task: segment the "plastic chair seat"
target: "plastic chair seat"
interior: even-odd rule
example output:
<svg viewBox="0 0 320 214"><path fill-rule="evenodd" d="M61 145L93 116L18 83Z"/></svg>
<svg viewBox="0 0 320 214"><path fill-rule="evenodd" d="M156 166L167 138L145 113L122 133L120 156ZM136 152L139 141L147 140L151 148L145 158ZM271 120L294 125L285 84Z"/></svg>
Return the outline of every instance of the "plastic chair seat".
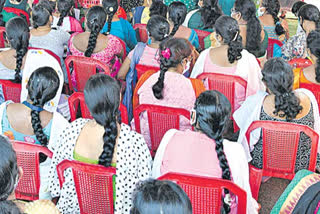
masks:
<svg viewBox="0 0 320 214"><path fill-rule="evenodd" d="M8 80L0 80L0 85L2 88L3 93L5 101L12 100L13 102L20 103L21 89L22 88L21 84L17 83L14 83Z"/></svg>
<svg viewBox="0 0 320 214"><path fill-rule="evenodd" d="M137 79L139 80L142 75L148 71L152 71L156 72L160 70L160 68L159 67L151 66L144 65L140 64L137 64L135 67L135 68L137 72Z"/></svg>

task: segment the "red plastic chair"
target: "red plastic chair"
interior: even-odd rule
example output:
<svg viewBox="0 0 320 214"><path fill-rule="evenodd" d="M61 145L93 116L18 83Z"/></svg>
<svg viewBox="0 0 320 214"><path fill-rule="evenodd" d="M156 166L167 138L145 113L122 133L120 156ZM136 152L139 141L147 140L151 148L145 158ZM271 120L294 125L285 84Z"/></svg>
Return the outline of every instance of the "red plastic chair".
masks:
<svg viewBox="0 0 320 214"><path fill-rule="evenodd" d="M15 194L17 199L26 200L38 200L39 198L40 179L39 158L39 153L44 153L47 157L52 158L52 152L45 147L38 145L24 142L16 141L12 141L13 149L15 150L17 157L17 162L19 167L22 167L23 171L22 177L20 179L17 187L15 190Z"/></svg>
<svg viewBox="0 0 320 214"><path fill-rule="evenodd" d="M0 48L5 48L5 35L6 31L5 27L0 27Z"/></svg>
<svg viewBox="0 0 320 214"><path fill-rule="evenodd" d="M308 67L312 65L312 63L309 59L295 58L297 59L293 59L288 62L293 68L304 68Z"/></svg>
<svg viewBox="0 0 320 214"><path fill-rule="evenodd" d="M137 79L139 80L142 75L146 72L148 71L152 71L156 72L160 70L160 68L159 67L151 66L144 65L140 64L137 64L135 67L135 68L137 72Z"/></svg>
<svg viewBox="0 0 320 214"><path fill-rule="evenodd" d="M319 84L311 83L300 83L300 88L304 88L310 90L314 95L317 101L318 105L320 104L320 86ZM320 112L320 109L319 110Z"/></svg>
<svg viewBox="0 0 320 214"><path fill-rule="evenodd" d="M164 135L168 130L173 129L180 129L180 119L182 116L190 120L190 113L187 109L175 108L162 106L143 104L134 109L133 113L136 131L141 133L140 114L146 111L148 116L149 127L151 142L151 155L154 156Z"/></svg>
<svg viewBox="0 0 320 214"><path fill-rule="evenodd" d="M3 7L3 11L4 10L9 13L13 13L17 15L18 16L25 18L29 26L30 24L30 18L29 14L25 11L17 8L7 7Z"/></svg>
<svg viewBox="0 0 320 214"><path fill-rule="evenodd" d="M134 30L138 30L137 29L139 30L140 41L144 43L147 43L148 41L148 35L146 27L146 24L138 24L140 23L136 24L133 26Z"/></svg>
<svg viewBox="0 0 320 214"><path fill-rule="evenodd" d="M118 37L117 37L122 46L123 52L122 61L124 61L127 55L126 50L126 44L123 40Z"/></svg>
<svg viewBox="0 0 320 214"><path fill-rule="evenodd" d="M75 120L76 120L76 116L78 109L79 103L80 105L80 107L82 118L87 118L92 119L92 117L88 108L86 105L84 97L84 94L80 92L75 92L69 97L68 101L70 112L71 118L71 122ZM122 122L128 125L129 124L128 120L128 116L126 107L121 103L119 109L121 113L121 118Z"/></svg>
<svg viewBox="0 0 320 214"><path fill-rule="evenodd" d="M267 59L273 58L274 46L277 45L280 47L284 46L282 45L284 44L280 41L275 39L270 39L269 37L268 42L267 55Z"/></svg>
<svg viewBox="0 0 320 214"><path fill-rule="evenodd" d="M116 169L112 167L107 168L103 166L99 165L83 163L78 161L65 160L57 165L57 169L60 185L62 187L65 181L64 176L64 171L68 168L72 169L73 176L81 214L114 214L113 199L113 177L116 173Z"/></svg>
<svg viewBox="0 0 320 214"><path fill-rule="evenodd" d="M71 61L73 64L73 72L75 72L75 76L76 80L77 90L81 92L83 91L86 83L90 76L95 75L97 72L97 68L104 70L105 74L110 75L110 68L105 64L98 60L92 58L79 56L68 56L65 60L65 65L66 65L70 91L74 91L71 79L71 75L70 71Z"/></svg>
<svg viewBox="0 0 320 214"><path fill-rule="evenodd" d="M231 181L215 178L211 178L189 175L182 174L176 173L169 173L157 178L160 180L170 180L178 184L186 193L190 199L193 209L193 214L214 214L219 213L222 205L222 197L223 189L227 189L238 197L238 204L237 213L242 214L246 214L247 204L247 196L246 192Z"/></svg>
<svg viewBox="0 0 320 214"><path fill-rule="evenodd" d="M202 50L206 49L205 48L205 46L204 39L212 33L210 32L209 32L197 29L194 29L197 34L199 39L199 43Z"/></svg>
<svg viewBox="0 0 320 214"><path fill-rule="evenodd" d="M21 90L21 84L17 83L14 83L8 80L0 80L0 86L2 86L3 93L5 101L12 100L14 102L18 103L20 102Z"/></svg>

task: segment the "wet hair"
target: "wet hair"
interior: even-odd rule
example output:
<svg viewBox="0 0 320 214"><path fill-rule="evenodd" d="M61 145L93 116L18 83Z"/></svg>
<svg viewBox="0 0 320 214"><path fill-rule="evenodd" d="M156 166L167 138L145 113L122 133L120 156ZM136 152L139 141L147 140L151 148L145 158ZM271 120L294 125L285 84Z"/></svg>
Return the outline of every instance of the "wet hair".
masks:
<svg viewBox="0 0 320 214"><path fill-rule="evenodd" d="M108 17L107 22L108 24L108 28L106 34L110 34L112 22L113 17L117 11L119 6L117 0L103 0L102 3L104 8L106 12Z"/></svg>
<svg viewBox="0 0 320 214"><path fill-rule="evenodd" d="M49 21L49 17L50 19L51 14L47 7L46 7L44 3L38 3L37 5L33 6L32 13L32 20L33 26L35 29L39 27L40 26L46 26ZM51 9L51 6L50 7Z"/></svg>
<svg viewBox="0 0 320 214"><path fill-rule="evenodd" d="M274 20L275 27L275 31L277 35L281 35L285 34L285 31L280 22L280 20L278 16L280 9L280 4L279 0L263 0L262 5L262 6L266 8L266 12L272 16Z"/></svg>
<svg viewBox="0 0 320 214"><path fill-rule="evenodd" d="M227 16L221 16L216 22L215 26L215 30L217 34L221 36L223 38L223 42L229 46L228 51L228 59L230 63L233 63L238 60L242 57L241 53L243 49L242 43L242 39L240 35L240 30L237 21L231 17Z"/></svg>
<svg viewBox="0 0 320 214"><path fill-rule="evenodd" d="M169 68L173 67L177 67L182 61L184 59L191 55L192 51L190 43L185 39L181 38L171 38L167 40L165 40L160 44L159 49L160 54L159 58L160 64L160 74L158 80L153 86L152 88L154 96L158 99L162 99L163 98L162 91L164 87L164 82L165 74L168 70ZM166 50L169 49L170 51L170 56L168 59L164 57L161 53L162 51Z"/></svg>
<svg viewBox="0 0 320 214"><path fill-rule="evenodd" d="M294 14L296 15L294 16L298 16L298 11L299 13L300 8L306 4L308 4L302 1L298 1L293 4L291 12Z"/></svg>
<svg viewBox="0 0 320 214"><path fill-rule="evenodd" d="M266 84L268 89L275 95L275 111L272 113L278 116L284 118L288 121L295 119L297 115L301 112L302 108L299 98L294 94L293 89L293 85L294 77L293 72L291 67L284 59L280 58L274 58L268 60L265 64L262 70L263 80Z"/></svg>
<svg viewBox="0 0 320 214"><path fill-rule="evenodd" d="M218 4L218 0L203 0L203 5L200 9L199 11L201 15L201 19L204 25L204 29L210 29L214 27L215 25L216 20L222 15L224 14Z"/></svg>
<svg viewBox="0 0 320 214"><path fill-rule="evenodd" d="M104 9L102 7L98 6L94 6L90 8L86 16L86 24L89 30L90 30L90 34L87 48L85 52L85 56L90 58L96 46L97 38L99 34L105 23L106 17L106 13Z"/></svg>
<svg viewBox="0 0 320 214"><path fill-rule="evenodd" d="M163 17L159 15L153 15L149 20L147 24L147 30L148 32L150 37L152 37L157 41L162 41L167 38L170 31L170 26L167 20Z"/></svg>
<svg viewBox="0 0 320 214"><path fill-rule="evenodd" d="M215 148L219 162L222 172L222 178L227 180L231 180L230 168L224 152L223 143L223 135L227 127L227 125L230 119L231 111L231 105L228 99L221 93L217 91L212 90L208 90L200 94L195 103L194 109L196 112L196 118L194 126L195 129L200 131L205 134L210 138L214 140L216 145ZM228 213L230 210L230 206L224 203L224 208ZM225 194L228 194L230 190L224 189Z"/></svg>
<svg viewBox="0 0 320 214"><path fill-rule="evenodd" d="M92 116L96 122L100 125L104 127L105 131L103 138L103 151L99 158L99 164L107 167L111 166L111 163L118 134L117 122L120 117L119 113L120 97L120 86L116 80L109 76L101 73L91 76L87 82L84 91L85 101Z"/></svg>
<svg viewBox="0 0 320 214"><path fill-rule="evenodd" d="M58 10L60 14L60 16L57 24L58 26L62 26L64 18L69 14L72 7L74 3L72 0L59 0L57 6L58 6Z"/></svg>
<svg viewBox="0 0 320 214"><path fill-rule="evenodd" d="M16 16L18 17L11 18L6 24L6 35L11 47L16 50L16 63L15 74L15 78L12 82L19 83L20 83L22 78L21 77L21 69L23 61L23 59L28 50L29 42L29 37L30 37L28 24L27 23L23 18Z"/></svg>
<svg viewBox="0 0 320 214"><path fill-rule="evenodd" d="M130 214L138 214L163 213L188 214L192 214L192 206L190 200L187 195L180 186L171 181L165 180L164 181L152 179L148 179L148 180L138 183L136 188L133 194L133 206L130 211Z"/></svg>
<svg viewBox="0 0 320 214"><path fill-rule="evenodd" d="M171 20L174 24L174 26L170 35L171 36L173 37L185 20L187 13L187 8L185 4L181 2L175 1L176 2L172 2L169 6L168 14L169 16L169 20Z"/></svg>
<svg viewBox="0 0 320 214"><path fill-rule="evenodd" d="M38 107L43 108L45 104L56 96L60 83L58 75L54 69L50 67L42 67L37 69L32 73L30 77L27 85L28 93L28 98L32 101L32 105ZM40 112L32 109L31 114L31 121L33 129L37 139L41 145L47 147L48 142L48 138L44 133L41 124L40 116Z"/></svg>
<svg viewBox="0 0 320 214"><path fill-rule="evenodd" d="M307 39L307 47L313 55L317 57L316 69L315 72L316 76L316 80L319 84L320 82L320 32L318 31L311 31L308 36Z"/></svg>
<svg viewBox="0 0 320 214"><path fill-rule="evenodd" d="M168 9L167 5L166 5L161 1L153 1L149 9L150 11L150 12L149 16L151 17L155 15L159 15L165 18L167 18L167 13Z"/></svg>
<svg viewBox="0 0 320 214"><path fill-rule="evenodd" d="M247 30L246 35L247 33L246 40L246 48L249 52L253 53L259 50L261 46L261 29L262 31L261 25L259 20L256 16L256 7L252 0L236 0L234 7L236 11L241 13L241 16L243 20L247 21Z"/></svg>
<svg viewBox="0 0 320 214"><path fill-rule="evenodd" d="M315 22L316 26L316 28L320 29L320 14L319 9L315 6L311 4L307 4L303 6L299 9L298 16L300 20L300 24L302 25L303 21L306 20L310 21Z"/></svg>

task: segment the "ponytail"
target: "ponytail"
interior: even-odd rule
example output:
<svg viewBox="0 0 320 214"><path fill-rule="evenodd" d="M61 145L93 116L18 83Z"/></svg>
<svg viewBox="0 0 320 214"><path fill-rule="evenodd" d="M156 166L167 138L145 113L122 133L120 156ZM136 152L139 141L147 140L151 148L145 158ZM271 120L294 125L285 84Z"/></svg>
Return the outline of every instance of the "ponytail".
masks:
<svg viewBox="0 0 320 214"><path fill-rule="evenodd" d="M43 131L43 127L41 126L40 113L39 111L33 110L31 112L31 121L33 129L37 139L40 143L42 146L47 147L48 143L48 139L46 135L45 135ZM42 108L43 106L43 104L41 105L39 100L35 99L31 101L33 101L33 105Z"/></svg>
<svg viewBox="0 0 320 214"><path fill-rule="evenodd" d="M273 16L275 25L276 25L275 30L276 34L279 36L285 34L285 30L282 25L281 26L280 20L278 16Z"/></svg>
<svg viewBox="0 0 320 214"><path fill-rule="evenodd" d="M204 29L210 29L214 27L216 21L219 17L223 15L223 13L221 9L218 5L218 0L204 0L203 2L203 6L199 11L201 15L201 19L204 26Z"/></svg>
<svg viewBox="0 0 320 214"><path fill-rule="evenodd" d="M60 13L59 22L58 20L57 26L62 26L64 18L68 15L73 5L73 1L67 0L59 0L58 3L58 10Z"/></svg>
<svg viewBox="0 0 320 214"><path fill-rule="evenodd" d="M107 12L108 17L107 22L108 24L108 28L106 34L109 35L111 30L112 20L115 13L113 12L109 12L111 11Z"/></svg>
<svg viewBox="0 0 320 214"><path fill-rule="evenodd" d="M177 19L175 23L174 21L174 26L170 34L171 38L172 37L175 35L179 28L181 24L179 24L180 17L178 17L178 19Z"/></svg>
<svg viewBox="0 0 320 214"><path fill-rule="evenodd" d="M112 22L112 20L118 9L118 1L116 0L103 0L102 3L108 17L107 21L108 25L108 28L106 33L107 35L110 34Z"/></svg>
<svg viewBox="0 0 320 214"><path fill-rule="evenodd" d="M278 36L285 34L285 30L282 26L280 20L278 16L278 14L280 10L280 5L279 0L265 0L262 6L264 6L266 9L267 13L271 15L273 17L275 26L275 31Z"/></svg>
<svg viewBox="0 0 320 214"><path fill-rule="evenodd" d="M185 4L181 2L175 1L177 2L172 2L169 6L169 18L174 24L174 26L170 35L172 37L175 35L179 28L183 23L185 20L187 13L187 9Z"/></svg>
<svg viewBox="0 0 320 214"><path fill-rule="evenodd" d="M60 14L60 16L58 21L57 26L62 26L64 18L68 15L69 10L63 9Z"/></svg>
<svg viewBox="0 0 320 214"><path fill-rule="evenodd" d="M165 73L168 71L169 67L165 65L168 64L168 60L166 59L162 56L160 56L160 74L157 82L154 84L152 88L154 96L158 99L163 99L162 91L164 87L164 83Z"/></svg>
<svg viewBox="0 0 320 214"><path fill-rule="evenodd" d="M238 30L235 36L233 41L232 39L228 44L228 60L231 64L240 59L241 59L242 55L241 53L243 49L242 43L241 40L240 32Z"/></svg>

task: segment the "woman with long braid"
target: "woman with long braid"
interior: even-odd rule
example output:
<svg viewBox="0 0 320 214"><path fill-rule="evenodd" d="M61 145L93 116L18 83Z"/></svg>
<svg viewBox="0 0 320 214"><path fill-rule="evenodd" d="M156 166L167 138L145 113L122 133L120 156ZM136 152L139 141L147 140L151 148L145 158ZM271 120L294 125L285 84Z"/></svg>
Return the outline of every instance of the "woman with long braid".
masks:
<svg viewBox="0 0 320 214"><path fill-rule="evenodd" d="M134 48L137 43L136 34L133 28L130 23L126 20L122 18L119 18L116 13L119 9L118 0L102 0L102 4L107 14L107 17L106 22L104 26L100 32L108 35L111 34L118 37L126 43L126 50L128 54Z"/></svg>
<svg viewBox="0 0 320 214"><path fill-rule="evenodd" d="M120 86L116 80L111 77L104 74L98 74L93 76L87 81L84 92L85 101L94 120L84 119L78 119L69 125L61 136L57 150L52 162L50 176L50 184L49 189L53 197L61 196L57 205L61 213L68 214L79 213L79 207L74 185L72 173L65 173L66 181L60 189L55 166L65 159L76 160L92 164L99 164L108 167L112 166L117 167L114 192L116 197L115 202L115 213L129 213L132 202L132 193L137 182L149 178L151 173L151 157L146 144L141 135L131 130L129 126L121 123L121 115L119 114L120 94Z"/></svg>
<svg viewBox="0 0 320 214"><path fill-rule="evenodd" d="M249 182L249 172L246 157L243 149L241 145L224 139L224 135L231 112L231 106L229 101L224 95L217 91L204 91L197 99L191 112L191 123L195 131L188 130L184 131L180 131L173 129L168 131L164 136L161 142L155 157L152 172L154 179L168 172L173 172L220 178L233 181L247 192L247 213L257 213L257 203L252 197ZM230 193L226 188L225 191L223 206L227 214L231 210L232 213L236 213L236 202L233 198L231 203L226 203L226 198L230 197ZM180 148L184 148L183 152L179 152Z"/></svg>

